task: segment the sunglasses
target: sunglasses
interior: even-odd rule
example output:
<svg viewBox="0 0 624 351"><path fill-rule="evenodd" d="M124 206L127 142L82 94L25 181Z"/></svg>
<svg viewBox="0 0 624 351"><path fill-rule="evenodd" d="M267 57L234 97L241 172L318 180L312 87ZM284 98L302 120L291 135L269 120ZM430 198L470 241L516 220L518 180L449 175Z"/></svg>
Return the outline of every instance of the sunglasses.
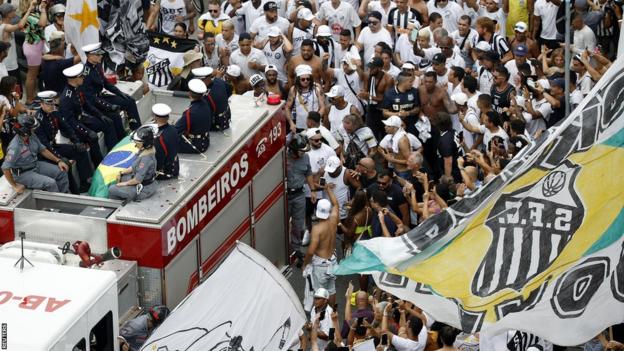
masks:
<svg viewBox="0 0 624 351"><path fill-rule="evenodd" d="M377 25L381 22L379 21L371 21L369 20L368 24L371 25Z"/></svg>
<svg viewBox="0 0 624 351"><path fill-rule="evenodd" d="M218 8L217 10L208 10L209 13L218 13L219 12Z"/></svg>
<svg viewBox="0 0 624 351"><path fill-rule="evenodd" d="M310 139L311 142L321 142L321 139Z"/></svg>
<svg viewBox="0 0 624 351"><path fill-rule="evenodd" d="M309 81L312 79L310 78L305 78L303 77L299 79L302 83L303 82Z"/></svg>

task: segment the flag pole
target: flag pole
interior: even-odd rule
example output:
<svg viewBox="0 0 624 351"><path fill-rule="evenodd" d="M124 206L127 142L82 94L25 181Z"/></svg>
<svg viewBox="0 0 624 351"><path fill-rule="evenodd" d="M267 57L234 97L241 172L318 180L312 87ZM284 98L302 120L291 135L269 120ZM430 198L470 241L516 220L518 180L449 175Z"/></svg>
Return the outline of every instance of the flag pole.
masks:
<svg viewBox="0 0 624 351"><path fill-rule="evenodd" d="M565 45L564 49L565 53L565 67L564 65L565 70L564 74L565 80L565 115L566 117L570 115L570 64L571 60L570 45L570 17L571 13L570 8L570 0L564 0L565 12Z"/></svg>

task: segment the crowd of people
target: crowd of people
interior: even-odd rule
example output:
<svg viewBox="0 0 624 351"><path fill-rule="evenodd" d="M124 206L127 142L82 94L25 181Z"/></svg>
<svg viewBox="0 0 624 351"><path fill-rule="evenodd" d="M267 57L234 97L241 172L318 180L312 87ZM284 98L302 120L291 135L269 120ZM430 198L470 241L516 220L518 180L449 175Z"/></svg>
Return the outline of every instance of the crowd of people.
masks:
<svg viewBox="0 0 624 351"><path fill-rule="evenodd" d="M122 172L110 190L111 197L128 200L149 196L156 190L154 180L176 178L179 170L177 153L201 153L209 149L210 133L227 131L231 117L227 101L231 93L252 96L259 105L272 95L282 97L288 130L287 189L290 241L297 261L314 290L313 310L325 315L309 324L313 349L324 350L328 340L348 344L369 337L398 350L422 350L431 320L414 306L378 291L369 299L373 281L364 275L360 279L356 313L345 311L345 327L335 323L335 276L331 273L339 258L349 255L355 241L400 236L481 187L498 174L521 149L566 117L566 108L575 109L615 59L622 3L617 0L575 0L572 10L570 81L566 83L564 45L560 0L247 0L208 0L206 13L200 13L191 0L141 1L140 27L179 38L198 40L195 49L184 53L182 70L166 88L189 93L189 108L173 127L168 121L171 107L157 103L151 111L158 130L142 127L134 99L111 84L111 74L122 80L144 81L144 92L152 88L144 75L144 61L131 60L122 66L102 66L109 54L100 43L84 46L85 61L64 38L65 5L60 1L35 0L0 4L0 115L3 174L18 193L27 188L79 193L86 191L93 172L106 153L99 148L98 133L103 134L108 151L130 131L140 151L138 162ZM443 348L451 349L457 332L445 327L437 330ZM79 182L66 175L75 163ZM329 338L329 324L336 330Z"/></svg>

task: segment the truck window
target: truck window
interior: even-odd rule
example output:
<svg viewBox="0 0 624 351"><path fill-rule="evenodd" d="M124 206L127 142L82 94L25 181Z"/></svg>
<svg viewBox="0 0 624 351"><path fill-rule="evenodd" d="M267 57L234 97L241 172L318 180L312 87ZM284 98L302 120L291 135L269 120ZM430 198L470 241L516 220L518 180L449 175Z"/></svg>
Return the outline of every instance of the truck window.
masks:
<svg viewBox="0 0 624 351"><path fill-rule="evenodd" d="M72 351L86 351L86 342L85 338L82 338L72 349Z"/></svg>
<svg viewBox="0 0 624 351"><path fill-rule="evenodd" d="M90 336L91 350L104 351L114 351L114 344L113 344L115 336L113 334L113 315L111 311L110 311L91 329Z"/></svg>

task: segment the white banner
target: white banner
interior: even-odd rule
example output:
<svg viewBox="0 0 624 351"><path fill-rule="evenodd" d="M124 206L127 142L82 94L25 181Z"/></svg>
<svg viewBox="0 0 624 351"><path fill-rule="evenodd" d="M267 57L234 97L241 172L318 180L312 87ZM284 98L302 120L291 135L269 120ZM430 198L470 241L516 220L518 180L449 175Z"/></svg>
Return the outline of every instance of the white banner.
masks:
<svg viewBox="0 0 624 351"><path fill-rule="evenodd" d="M298 339L298 333L305 322L306 316L296 294L289 283L272 263L256 251L244 244L239 242L233 251L215 272L183 301L150 337L143 346L142 350L148 351L157 350L203 351L210 350L242 350L269 351L288 350Z"/></svg>

